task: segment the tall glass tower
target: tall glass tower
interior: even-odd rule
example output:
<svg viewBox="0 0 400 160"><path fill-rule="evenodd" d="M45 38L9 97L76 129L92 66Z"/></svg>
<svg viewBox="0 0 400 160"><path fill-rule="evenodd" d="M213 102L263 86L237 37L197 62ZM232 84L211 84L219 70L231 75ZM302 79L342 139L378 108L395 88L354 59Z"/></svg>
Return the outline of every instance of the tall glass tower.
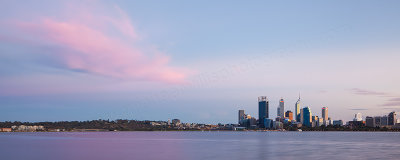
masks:
<svg viewBox="0 0 400 160"><path fill-rule="evenodd" d="M295 117L294 120L295 118L297 122L300 122L300 118L301 120L300 115L300 95L299 93L299 98L296 103L295 106Z"/></svg>
<svg viewBox="0 0 400 160"><path fill-rule="evenodd" d="M395 125L397 122L397 116L396 112L392 111L394 112L389 113L388 124L389 125Z"/></svg>
<svg viewBox="0 0 400 160"><path fill-rule="evenodd" d="M264 121L265 118L269 118L269 103L266 96L260 96L262 97L258 97L258 103L259 119L259 127L261 128L265 128Z"/></svg>
<svg viewBox="0 0 400 160"><path fill-rule="evenodd" d="M238 124L240 124L242 120L243 120L245 115L244 110L239 110L238 115Z"/></svg>
<svg viewBox="0 0 400 160"><path fill-rule="evenodd" d="M304 115L303 120L303 125L308 126L306 127L311 127L312 123L312 115L311 111L309 107L305 107L304 109L303 107L303 117Z"/></svg>
<svg viewBox="0 0 400 160"><path fill-rule="evenodd" d="M323 122L325 126L329 124L328 119L328 107L323 107L322 110L322 114Z"/></svg>
<svg viewBox="0 0 400 160"><path fill-rule="evenodd" d="M279 102L279 115L277 116L281 116L279 117L284 118L285 117L284 113L285 115L284 106L284 101L282 97Z"/></svg>

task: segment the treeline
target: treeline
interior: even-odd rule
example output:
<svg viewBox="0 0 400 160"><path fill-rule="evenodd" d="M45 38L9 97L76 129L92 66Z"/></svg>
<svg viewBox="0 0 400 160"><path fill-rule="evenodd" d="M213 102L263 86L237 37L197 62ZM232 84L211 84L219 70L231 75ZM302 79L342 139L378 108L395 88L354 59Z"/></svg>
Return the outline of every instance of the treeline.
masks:
<svg viewBox="0 0 400 160"><path fill-rule="evenodd" d="M48 122L10 122L8 121L4 122L0 122L0 128L10 128L13 126L25 125L30 126L38 125L36 126L44 126L47 130L58 129L63 129L67 131L71 131L75 129L103 129L113 131L113 130L124 131L142 131L163 130L167 130L166 126L152 126L150 122L159 122L157 121L146 121L128 120L124 120L121 119L112 121L108 120L103 120L81 121L70 121Z"/></svg>

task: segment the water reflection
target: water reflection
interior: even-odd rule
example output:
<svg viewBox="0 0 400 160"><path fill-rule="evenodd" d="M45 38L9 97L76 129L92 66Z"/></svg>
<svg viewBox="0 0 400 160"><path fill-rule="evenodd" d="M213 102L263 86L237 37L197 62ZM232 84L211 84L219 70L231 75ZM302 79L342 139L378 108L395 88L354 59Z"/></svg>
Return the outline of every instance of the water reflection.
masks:
<svg viewBox="0 0 400 160"><path fill-rule="evenodd" d="M400 133L370 132L87 132L61 133L0 133L0 151L1 159L19 159L23 160L28 159L56 159L60 160L81 159L94 159L98 160L121 159L135 159L142 160L155 159L178 160L182 159L187 160L220 159L224 160L247 159L380 159L385 158L396 159L400 156L399 147Z"/></svg>

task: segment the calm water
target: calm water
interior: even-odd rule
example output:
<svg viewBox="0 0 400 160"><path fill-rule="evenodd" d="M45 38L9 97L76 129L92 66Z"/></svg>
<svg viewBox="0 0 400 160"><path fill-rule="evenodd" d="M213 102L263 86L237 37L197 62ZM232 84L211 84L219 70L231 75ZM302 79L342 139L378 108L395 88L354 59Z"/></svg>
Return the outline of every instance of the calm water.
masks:
<svg viewBox="0 0 400 160"><path fill-rule="evenodd" d="M158 160L162 159L171 160L192 160L217 159L221 160L266 159L338 159L342 160L347 159L400 159L400 133L370 132L74 132L70 133L0 133L0 159L9 160L74 160L78 159L93 160Z"/></svg>

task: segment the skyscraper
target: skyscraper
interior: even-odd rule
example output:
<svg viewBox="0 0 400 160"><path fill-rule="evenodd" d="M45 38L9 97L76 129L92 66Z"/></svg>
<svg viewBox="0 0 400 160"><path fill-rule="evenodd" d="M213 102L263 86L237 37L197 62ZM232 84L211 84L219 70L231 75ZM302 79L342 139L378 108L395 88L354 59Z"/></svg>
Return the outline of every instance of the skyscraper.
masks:
<svg viewBox="0 0 400 160"><path fill-rule="evenodd" d="M281 111L279 105L277 108L277 117L280 117L281 113L279 112ZM282 117L281 116L281 118L282 118Z"/></svg>
<svg viewBox="0 0 400 160"><path fill-rule="evenodd" d="M297 122L300 122L300 95L299 93L299 98L296 103L295 106L295 115L293 116L295 116L294 120L295 118Z"/></svg>
<svg viewBox="0 0 400 160"><path fill-rule="evenodd" d="M393 111L394 112L389 113L388 120L388 125L395 125L397 122L397 114Z"/></svg>
<svg viewBox="0 0 400 160"><path fill-rule="evenodd" d="M244 118L245 115L244 110L239 110L238 115L238 121L239 125L240 123Z"/></svg>
<svg viewBox="0 0 400 160"><path fill-rule="evenodd" d="M322 110L322 117L324 122L324 126L325 125L329 124L327 123L328 119L328 107L323 107Z"/></svg>
<svg viewBox="0 0 400 160"><path fill-rule="evenodd" d="M264 118L269 118L269 110L268 112L269 103L266 96L260 96L262 97L258 97L258 101L259 109L258 107L259 115L259 127L261 128L265 128L264 122Z"/></svg>
<svg viewBox="0 0 400 160"><path fill-rule="evenodd" d="M284 105L284 101L282 97L279 102L279 114L280 112L279 116L282 118L286 117L285 116Z"/></svg>
<svg viewBox="0 0 400 160"><path fill-rule="evenodd" d="M306 107L302 109L303 111L303 125L309 127L311 127L312 123L312 115L311 111L309 107Z"/></svg>
<svg viewBox="0 0 400 160"><path fill-rule="evenodd" d="M300 123L303 124L304 122L304 114L303 107L300 111Z"/></svg>

